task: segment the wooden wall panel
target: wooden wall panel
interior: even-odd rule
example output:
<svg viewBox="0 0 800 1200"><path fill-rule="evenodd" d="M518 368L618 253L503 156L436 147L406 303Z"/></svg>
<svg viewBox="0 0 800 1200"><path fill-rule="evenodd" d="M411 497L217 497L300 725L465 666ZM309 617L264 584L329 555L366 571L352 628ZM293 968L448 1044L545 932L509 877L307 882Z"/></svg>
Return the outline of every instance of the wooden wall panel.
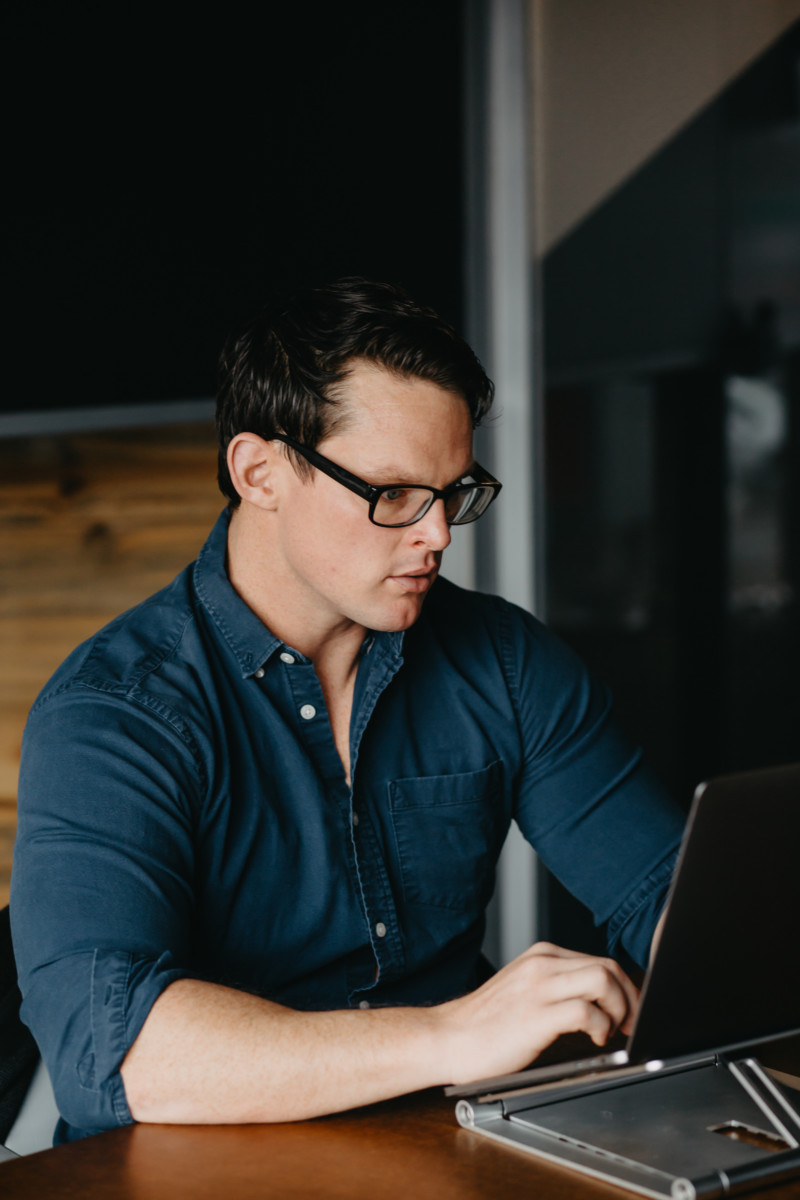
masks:
<svg viewBox="0 0 800 1200"><path fill-rule="evenodd" d="M72 649L109 620L169 582L197 553L224 503L216 484L216 457L213 427L206 424L0 442L0 777L0 905L7 903L15 822L15 805L21 736L28 710L44 683Z"/></svg>

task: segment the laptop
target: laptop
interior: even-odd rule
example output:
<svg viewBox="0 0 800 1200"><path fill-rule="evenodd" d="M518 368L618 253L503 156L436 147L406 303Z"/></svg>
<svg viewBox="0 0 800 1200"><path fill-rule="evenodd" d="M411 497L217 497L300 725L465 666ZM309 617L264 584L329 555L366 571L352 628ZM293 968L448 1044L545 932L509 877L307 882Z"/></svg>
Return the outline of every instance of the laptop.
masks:
<svg viewBox="0 0 800 1200"><path fill-rule="evenodd" d="M668 899L668 907L661 938L645 978L635 1025L624 1049L572 1062L531 1069L445 1089L452 1096L557 1081L574 1076L744 1046L800 1031L800 763L721 777L700 784L696 789Z"/></svg>
<svg viewBox="0 0 800 1200"><path fill-rule="evenodd" d="M632 1033L623 1050L449 1087L445 1094L460 1098L456 1111L459 1121L468 1128L652 1196L693 1196L693 1178L710 1176L708 1196L722 1193L740 1171L765 1181L784 1169L794 1179L800 1171L800 1093L779 1087L754 1058L759 1048L783 1037L800 1038L800 763L714 778L697 786L672 882L662 934L646 976ZM762 1151L744 1144L742 1129L753 1129L761 1137ZM720 1156L721 1138L709 1138L709 1131L731 1134ZM763 1145L776 1151L763 1166Z"/></svg>

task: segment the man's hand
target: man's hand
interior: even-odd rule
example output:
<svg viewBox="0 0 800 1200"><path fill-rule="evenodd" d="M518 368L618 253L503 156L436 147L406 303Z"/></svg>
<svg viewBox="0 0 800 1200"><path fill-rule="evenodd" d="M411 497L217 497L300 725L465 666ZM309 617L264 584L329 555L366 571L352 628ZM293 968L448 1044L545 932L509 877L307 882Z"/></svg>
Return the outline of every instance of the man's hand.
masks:
<svg viewBox="0 0 800 1200"><path fill-rule="evenodd" d="M640 993L614 960L575 953L547 943L538 943L505 967L476 991L433 1010L442 1022L449 1083L463 1083L524 1068L562 1033L583 1031L600 1047L616 1032L630 1033Z"/></svg>

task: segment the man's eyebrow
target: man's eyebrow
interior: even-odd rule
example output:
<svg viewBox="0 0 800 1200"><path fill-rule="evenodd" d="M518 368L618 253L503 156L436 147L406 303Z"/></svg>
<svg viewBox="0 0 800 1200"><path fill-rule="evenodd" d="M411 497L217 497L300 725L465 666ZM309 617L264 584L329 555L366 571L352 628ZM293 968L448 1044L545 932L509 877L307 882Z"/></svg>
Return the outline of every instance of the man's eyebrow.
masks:
<svg viewBox="0 0 800 1200"><path fill-rule="evenodd" d="M402 468L390 465L371 472L366 478L376 486L385 486L389 484L401 484L405 486L434 486L422 481L417 477L408 477ZM471 473L477 462L473 459L469 466L448 483L444 485L446 487L458 482Z"/></svg>

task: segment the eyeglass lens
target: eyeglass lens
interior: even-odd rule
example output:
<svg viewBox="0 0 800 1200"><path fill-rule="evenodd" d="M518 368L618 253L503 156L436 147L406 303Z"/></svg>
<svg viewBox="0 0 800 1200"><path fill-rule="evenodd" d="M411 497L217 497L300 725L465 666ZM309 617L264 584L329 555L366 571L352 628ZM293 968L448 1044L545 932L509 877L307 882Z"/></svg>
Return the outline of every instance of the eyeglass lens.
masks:
<svg viewBox="0 0 800 1200"><path fill-rule="evenodd" d="M387 526L398 526L410 524L422 518L434 501L433 495L426 487L391 488L382 493L375 505L372 518L375 523ZM459 524L471 522L482 514L493 496L492 489L480 486L462 488L450 494L445 501L445 516L448 524Z"/></svg>

